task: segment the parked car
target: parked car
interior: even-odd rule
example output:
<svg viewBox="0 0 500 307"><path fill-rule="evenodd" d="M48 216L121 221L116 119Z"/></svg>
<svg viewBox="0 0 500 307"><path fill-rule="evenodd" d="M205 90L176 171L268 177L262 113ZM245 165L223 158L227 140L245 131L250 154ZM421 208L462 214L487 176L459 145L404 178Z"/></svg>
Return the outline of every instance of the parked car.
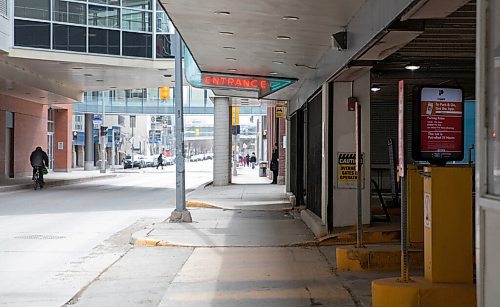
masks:
<svg viewBox="0 0 500 307"><path fill-rule="evenodd" d="M175 157L171 156L172 157L165 157L164 160L164 164L167 165L174 165L175 163Z"/></svg>
<svg viewBox="0 0 500 307"><path fill-rule="evenodd" d="M134 159L133 164L132 166L132 157L129 155L127 155L124 160L124 169L136 167L141 168L146 167L146 162L143 155L134 155Z"/></svg>
<svg viewBox="0 0 500 307"><path fill-rule="evenodd" d="M158 155L148 155L150 156L145 156L144 159L146 167L156 167Z"/></svg>

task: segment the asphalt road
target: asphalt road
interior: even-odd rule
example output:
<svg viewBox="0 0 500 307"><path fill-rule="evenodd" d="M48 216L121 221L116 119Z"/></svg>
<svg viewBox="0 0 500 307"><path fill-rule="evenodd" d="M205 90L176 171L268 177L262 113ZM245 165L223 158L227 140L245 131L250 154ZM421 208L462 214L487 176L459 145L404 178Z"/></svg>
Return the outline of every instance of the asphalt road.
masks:
<svg viewBox="0 0 500 307"><path fill-rule="evenodd" d="M123 173L117 178L67 186L50 188L39 191L25 190L0 194L0 305L19 306L60 306L67 303L72 304L85 289L105 271L123 258L132 249L128 241L131 234L148 224L166 219L175 206L175 166L169 166L162 170L151 169L135 170ZM186 189L193 189L212 179L212 165L210 161L187 163Z"/></svg>

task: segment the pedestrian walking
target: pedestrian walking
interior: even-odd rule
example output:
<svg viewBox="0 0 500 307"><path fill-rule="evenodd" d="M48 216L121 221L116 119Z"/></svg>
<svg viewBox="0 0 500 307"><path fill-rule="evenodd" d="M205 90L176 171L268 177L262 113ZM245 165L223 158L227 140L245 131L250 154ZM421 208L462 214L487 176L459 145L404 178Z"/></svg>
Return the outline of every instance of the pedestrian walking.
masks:
<svg viewBox="0 0 500 307"><path fill-rule="evenodd" d="M249 167L250 163L250 156L247 152L246 157L246 166Z"/></svg>
<svg viewBox="0 0 500 307"><path fill-rule="evenodd" d="M277 180L279 167L279 156L277 143L274 147L273 154L272 152L272 157L270 165L270 168L273 173L272 184L277 184Z"/></svg>
<svg viewBox="0 0 500 307"><path fill-rule="evenodd" d="M250 162L253 170L254 168L255 170L255 165L257 161L256 157L255 152L252 152L252 154L250 158Z"/></svg>
<svg viewBox="0 0 500 307"><path fill-rule="evenodd" d="M163 155L161 152L158 157L157 162L158 163L156 168L158 171L158 168L160 165L163 171Z"/></svg>

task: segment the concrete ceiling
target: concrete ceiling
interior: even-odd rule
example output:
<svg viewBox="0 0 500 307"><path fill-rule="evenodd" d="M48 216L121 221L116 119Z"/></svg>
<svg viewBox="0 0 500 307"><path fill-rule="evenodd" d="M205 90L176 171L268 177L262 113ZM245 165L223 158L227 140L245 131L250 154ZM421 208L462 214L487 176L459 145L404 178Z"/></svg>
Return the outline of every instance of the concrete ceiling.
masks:
<svg viewBox="0 0 500 307"><path fill-rule="evenodd" d="M70 103L81 100L83 92L103 90L145 88L151 87L174 86L174 59L154 61L150 59L141 59L80 54L38 50L12 49L9 54L0 56L0 93L3 94L44 104Z"/></svg>
<svg viewBox="0 0 500 307"><path fill-rule="evenodd" d="M323 55L332 45L332 34L342 31L364 1L360 0L317 0L311 1L295 0L251 1L217 0L159 0L162 4L190 50L201 71L292 78L299 79L296 83L268 97L283 100L290 98L301 85L304 79L313 71ZM231 93L235 96L253 97L251 93L245 92ZM216 91L216 94L228 94L228 92Z"/></svg>

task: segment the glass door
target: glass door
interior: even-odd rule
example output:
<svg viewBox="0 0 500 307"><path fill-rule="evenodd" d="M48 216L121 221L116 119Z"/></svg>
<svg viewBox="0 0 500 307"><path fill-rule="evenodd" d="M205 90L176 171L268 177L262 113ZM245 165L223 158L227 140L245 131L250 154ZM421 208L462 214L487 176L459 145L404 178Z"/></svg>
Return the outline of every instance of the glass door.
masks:
<svg viewBox="0 0 500 307"><path fill-rule="evenodd" d="M53 170L54 160L54 134L53 132L49 132L47 136L47 153L49 161L49 165L48 168L49 170Z"/></svg>

